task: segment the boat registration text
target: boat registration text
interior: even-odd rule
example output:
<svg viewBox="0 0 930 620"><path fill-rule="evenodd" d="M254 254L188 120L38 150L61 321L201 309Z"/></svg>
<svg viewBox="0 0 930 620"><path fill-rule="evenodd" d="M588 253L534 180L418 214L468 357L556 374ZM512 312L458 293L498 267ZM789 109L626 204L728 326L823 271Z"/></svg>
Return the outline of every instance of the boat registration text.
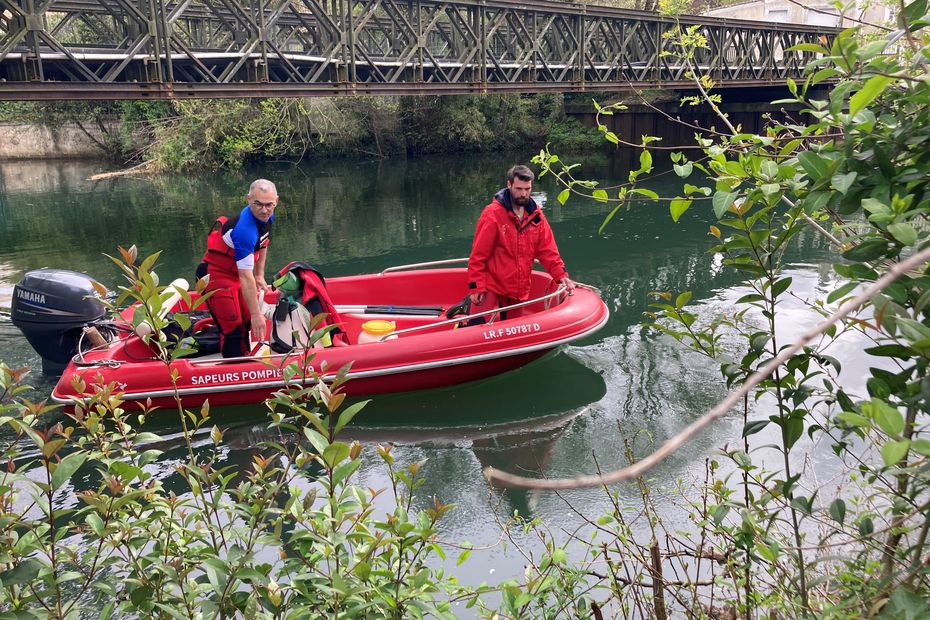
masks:
<svg viewBox="0 0 930 620"><path fill-rule="evenodd" d="M529 323L513 326L501 327L497 329L484 330L484 339L487 340L521 334L535 333L541 330L539 323Z"/></svg>

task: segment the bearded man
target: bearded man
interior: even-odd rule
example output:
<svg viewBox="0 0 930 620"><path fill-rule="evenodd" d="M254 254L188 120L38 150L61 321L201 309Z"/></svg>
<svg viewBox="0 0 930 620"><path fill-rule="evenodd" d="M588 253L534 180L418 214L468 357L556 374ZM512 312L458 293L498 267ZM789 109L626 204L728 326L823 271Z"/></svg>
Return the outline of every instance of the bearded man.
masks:
<svg viewBox="0 0 930 620"><path fill-rule="evenodd" d="M526 165L514 165L507 173L507 187L498 191L479 217L468 264L468 286L472 313L509 306L529 299L532 267L534 260L538 260L555 281L565 286L570 296L575 286L569 277L555 242L551 228L541 209L531 196L534 173ZM518 317L526 313L527 307L522 307L501 313L501 319Z"/></svg>

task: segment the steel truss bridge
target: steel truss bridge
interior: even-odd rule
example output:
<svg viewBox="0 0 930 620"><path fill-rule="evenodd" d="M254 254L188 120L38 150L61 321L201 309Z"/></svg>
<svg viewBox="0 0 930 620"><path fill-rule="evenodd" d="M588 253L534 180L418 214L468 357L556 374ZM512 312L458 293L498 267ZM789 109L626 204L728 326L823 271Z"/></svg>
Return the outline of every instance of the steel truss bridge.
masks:
<svg viewBox="0 0 930 620"><path fill-rule="evenodd" d="M676 20L650 13L546 0L523 3L512 0L0 0L0 100L374 95L613 90L628 88L688 88L695 68L725 87L772 86L800 76L812 53L788 50L799 43L826 43L836 32L831 28L690 17L681 19L680 28L695 27L708 43L688 62L675 53Z"/></svg>

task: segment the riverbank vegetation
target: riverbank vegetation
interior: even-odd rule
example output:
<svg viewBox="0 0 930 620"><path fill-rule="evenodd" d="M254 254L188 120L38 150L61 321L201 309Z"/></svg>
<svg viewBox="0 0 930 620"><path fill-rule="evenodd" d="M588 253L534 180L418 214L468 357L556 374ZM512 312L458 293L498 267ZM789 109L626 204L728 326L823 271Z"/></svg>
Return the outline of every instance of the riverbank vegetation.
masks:
<svg viewBox="0 0 930 620"><path fill-rule="evenodd" d="M685 182L680 195L665 200L674 222L698 208L714 213L708 236L723 265L746 276L746 292L724 316L704 317L688 291L657 291L650 313L652 329L716 361L731 392L729 398L663 446L663 453L690 439L706 424L736 409L743 418L742 438L708 458L704 490L691 505L695 526L670 533L654 510L650 521L654 538L632 542L620 532L611 565L623 569L634 556L651 575L651 593L641 581L634 586L650 598L654 616L664 618L668 604L698 615L733 617L919 618L930 614L930 476L930 363L930 237L926 223L930 207L930 141L927 69L930 46L926 0L903 6L896 31L881 39L861 39L850 29L829 42L797 46L817 55L801 85L789 80L789 103L802 105L805 117L773 119L761 134L745 133L718 109L712 81L699 73L693 58L707 43L696 29L679 30L673 41L678 59L690 64L701 95L692 101L719 111L719 132L700 131L701 158L672 152L673 169ZM551 152L543 151L535 161L564 183L563 202L575 191L610 205L610 214L658 197L640 184L652 171L654 139L642 138L640 164L618 189L603 190ZM832 291L795 291L783 256L800 231L813 229L834 245ZM558 488L639 478L644 470L637 467L577 481L515 481L533 488ZM844 374L839 352L850 337L869 344L854 354L869 373L863 382ZM638 137L613 135L606 123L622 106L603 106L599 112L601 131L610 142ZM795 325L797 304L805 306L813 320L805 332Z"/></svg>
<svg viewBox="0 0 930 620"><path fill-rule="evenodd" d="M411 155L454 152L480 152L506 150L532 150L549 143L567 152L582 152L600 148L596 131L565 115L563 94L529 95L439 96L245 99L225 100L23 103L0 104L0 120L48 126L52 128L75 127L99 148L101 155L126 166L147 162L152 170L171 172L204 169L235 168L254 160L297 160L330 157L386 157L401 154Z"/></svg>
<svg viewBox="0 0 930 620"><path fill-rule="evenodd" d="M926 0L906 4L897 32L881 40L863 41L851 30L826 43L801 46L816 56L803 83L790 82L791 101L805 109L804 116L780 118L755 135L731 124L722 112L717 132L701 133L702 156L670 151L674 170L683 179L681 195L660 197L643 185L663 151L649 137L615 135L606 124L618 106L600 106L600 133L607 143L634 141L641 147L640 165L617 187L601 187L551 150L541 152L536 163L564 183L563 203L576 191L604 203L606 213L665 204L675 222L701 208L716 218L708 230L708 249L745 278L745 293L723 316L708 316L687 291L657 291L648 321L654 335L687 345L717 363L731 396L676 439L690 441L701 426L725 415L740 418L742 435L708 456L704 481L682 481L678 503L689 522L672 526L655 505L645 468L610 472L579 480L517 480L510 483L552 489L603 484L614 509L597 516L569 504L579 523L572 532L551 532L542 521L515 518L506 525L537 533L544 553L526 555L525 574L472 587L438 566L469 562L469 548L437 537L451 508L417 494L420 463L395 463L388 447L344 443L338 435L359 409L342 407L341 374L330 384L284 390L268 403L270 422L280 435L255 449L251 464L236 470L216 466L210 450L221 451L222 430L210 426L208 409L177 412L186 453L169 473L146 467L165 443L137 428L146 415L125 413L114 386L85 386L91 401L57 418L23 391L20 371L2 367L3 407L0 420L18 439L4 447L0 489L0 608L12 617L307 617L358 618L457 617L467 607L483 618L924 618L930 609L930 256L930 79L930 19ZM823 290L798 291L786 273L785 250L808 228L830 240L835 264ZM139 312L159 327L155 258L140 260L128 249L117 260L128 279L120 301L141 301ZM355 481L363 459L379 459L390 467L390 488L368 489ZM850 336L870 344L850 354L867 358L865 381L844 374L839 350ZM683 63L707 42L686 29L674 41ZM622 504L615 481L636 483L641 501L636 510ZM695 84L705 91L694 103L717 108L711 82L694 69ZM659 457L634 458L636 437L616 442L631 462L651 464ZM174 349L160 328L152 342L167 365ZM800 305L813 317L810 330L795 325ZM286 374L298 378L307 368L294 364Z"/></svg>

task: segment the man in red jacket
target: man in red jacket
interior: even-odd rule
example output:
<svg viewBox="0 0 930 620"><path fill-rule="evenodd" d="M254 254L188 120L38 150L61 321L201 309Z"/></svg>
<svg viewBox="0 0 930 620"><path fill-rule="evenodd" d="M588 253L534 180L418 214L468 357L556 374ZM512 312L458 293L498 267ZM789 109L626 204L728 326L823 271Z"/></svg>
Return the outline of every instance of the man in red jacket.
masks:
<svg viewBox="0 0 930 620"><path fill-rule="evenodd" d="M558 250L549 224L536 202L530 197L534 175L526 165L515 165L507 172L507 187L499 191L484 209L479 218L468 264L468 283L472 313L503 307L528 300L530 293L531 274L534 258L538 260L555 281L565 286L570 296L574 289ZM525 307L502 313L502 319L524 315Z"/></svg>

